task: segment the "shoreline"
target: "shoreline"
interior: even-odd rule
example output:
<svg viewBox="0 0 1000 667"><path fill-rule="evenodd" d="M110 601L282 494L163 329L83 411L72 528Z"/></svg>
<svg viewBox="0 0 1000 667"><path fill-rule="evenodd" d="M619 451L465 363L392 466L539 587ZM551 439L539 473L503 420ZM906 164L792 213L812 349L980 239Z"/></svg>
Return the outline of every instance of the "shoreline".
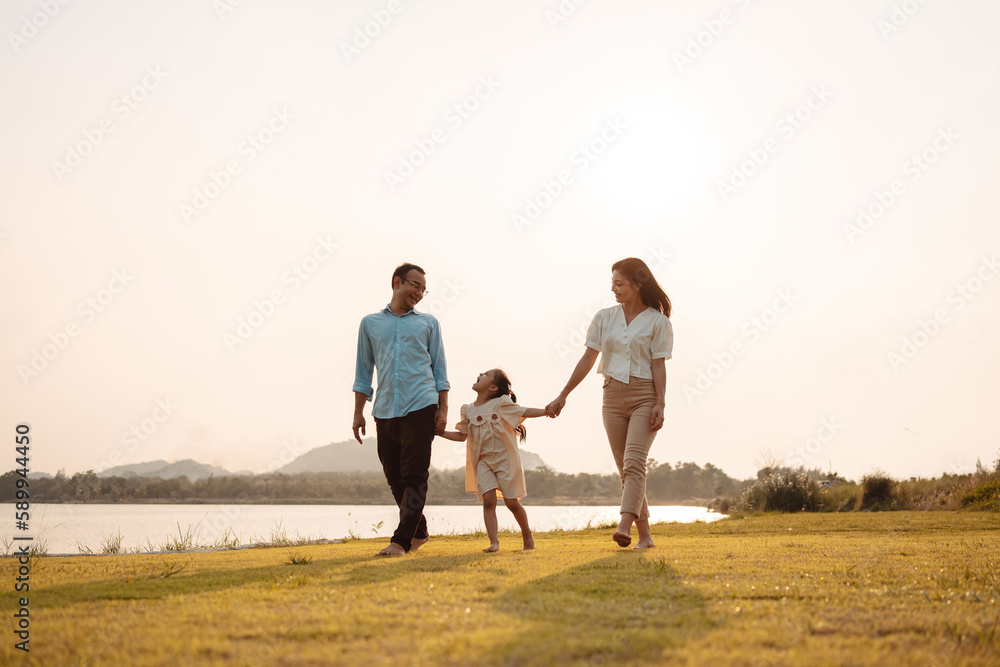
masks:
<svg viewBox="0 0 1000 667"><path fill-rule="evenodd" d="M230 546L198 546L187 549L161 549L146 551L134 551L124 550L118 553L89 552L32 554L30 558L68 558L79 557L92 558L177 555L218 553L260 549L296 548L313 546L342 544L358 541L369 541L381 543L390 538L384 537L350 537L346 538L324 538L289 540L280 543L268 542L252 544L241 544ZM555 529L544 531L532 531L535 536L548 536L565 534L589 530L601 530L597 526L574 529ZM473 533L444 533L437 535L431 534L431 543L449 538L477 536ZM500 536L509 535L520 535L518 530L500 528L499 532ZM656 526L685 523L676 521L658 521L649 525ZM0 562L7 558L17 558L17 553L0 553ZM720 515L720 520L730 518L729 515Z"/></svg>
<svg viewBox="0 0 1000 667"><path fill-rule="evenodd" d="M392 530L384 528L383 523L394 524L395 505L255 505L161 504L127 505L112 503L78 503L73 505L37 505L43 526L32 545L33 556L114 555L214 552L269 547L291 547L339 543L373 536L389 539ZM566 532L591 527L607 527L618 522L618 504L601 506L555 505L528 507L529 513L538 510L533 532ZM484 529L479 504L427 506L431 536L443 537L476 534ZM702 507L652 505L652 523L714 522L728 516ZM0 541L0 556L11 555L12 542ZM500 525L501 530L517 532L517 525ZM71 520L76 529L63 525Z"/></svg>
<svg viewBox="0 0 1000 667"><path fill-rule="evenodd" d="M389 537L348 537L344 538L287 539L282 542L266 542L225 546L194 546L188 549L160 549L148 551L134 551L124 550L118 553L104 553L93 551L89 552L32 554L31 559L50 558L71 558L75 557L94 558L204 554L231 552L264 549L282 549L342 544L366 541L384 543ZM536 537L549 537L593 530L611 530L610 526L606 529L596 526L588 526L583 528L567 529L556 529L541 531L532 531ZM431 533L429 543L456 538L479 537L476 533L444 533L436 535ZM500 528L499 536L520 536L519 530ZM686 522L674 521L657 521L650 526L682 525ZM17 558L17 553L0 553L0 562L8 558ZM720 515L719 520L731 518L727 515Z"/></svg>

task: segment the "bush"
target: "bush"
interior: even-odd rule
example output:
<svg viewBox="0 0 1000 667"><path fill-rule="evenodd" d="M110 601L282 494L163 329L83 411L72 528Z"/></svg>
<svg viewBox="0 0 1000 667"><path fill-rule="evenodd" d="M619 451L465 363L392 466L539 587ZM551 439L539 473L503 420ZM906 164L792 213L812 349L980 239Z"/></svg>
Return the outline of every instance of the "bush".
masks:
<svg viewBox="0 0 1000 667"><path fill-rule="evenodd" d="M934 479L914 478L899 481L895 487L895 495L896 507L912 510L956 510L960 505L961 498L974 487L971 474L958 475L945 473L939 478Z"/></svg>
<svg viewBox="0 0 1000 667"><path fill-rule="evenodd" d="M860 510L890 510L895 508L896 502L896 482L883 471L877 469L861 478Z"/></svg>
<svg viewBox="0 0 1000 667"><path fill-rule="evenodd" d="M859 486L852 483L846 483L822 489L821 494L824 505L823 510L829 512L838 512L851 511L855 508L859 491Z"/></svg>
<svg viewBox="0 0 1000 667"><path fill-rule="evenodd" d="M964 507L973 506L984 509L992 508L996 509L1000 508L1000 481L988 481L980 484L964 495L961 500L961 505Z"/></svg>
<svg viewBox="0 0 1000 667"><path fill-rule="evenodd" d="M802 472L797 472L786 469L778 469L771 472L756 482L739 497L736 505L744 511L781 512L818 511L822 503L819 483Z"/></svg>

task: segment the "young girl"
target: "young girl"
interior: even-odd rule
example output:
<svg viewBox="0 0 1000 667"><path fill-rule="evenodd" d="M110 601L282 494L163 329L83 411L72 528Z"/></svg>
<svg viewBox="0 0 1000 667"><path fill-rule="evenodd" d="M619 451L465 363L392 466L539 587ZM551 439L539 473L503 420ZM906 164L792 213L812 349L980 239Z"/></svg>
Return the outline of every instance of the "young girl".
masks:
<svg viewBox="0 0 1000 667"><path fill-rule="evenodd" d="M497 490L501 493L505 504L520 525L525 550L534 549L534 543L525 510L518 500L526 495L524 476L517 447L517 436L522 442L526 436L526 429L521 425L525 418L546 416L546 409L522 407L516 404L516 398L510 389L510 380L501 369L493 369L480 374L471 388L477 393L476 401L461 407L461 421L456 425L457 431L445 431L440 435L447 439L460 442L467 441L466 491L475 491L483 503L485 524L490 544L483 552L495 552L499 550L496 510Z"/></svg>

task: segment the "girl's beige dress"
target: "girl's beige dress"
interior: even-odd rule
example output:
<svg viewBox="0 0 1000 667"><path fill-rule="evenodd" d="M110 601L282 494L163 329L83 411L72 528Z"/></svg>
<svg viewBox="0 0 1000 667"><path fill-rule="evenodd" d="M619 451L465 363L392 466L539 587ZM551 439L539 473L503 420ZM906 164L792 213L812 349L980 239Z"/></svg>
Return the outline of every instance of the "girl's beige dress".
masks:
<svg viewBox="0 0 1000 667"><path fill-rule="evenodd" d="M523 414L526 408L513 403L508 395L503 395L478 406L472 403L463 405L461 409L461 420L456 426L456 430L467 435L466 492L476 492L480 500L485 493L493 489L498 489L501 496L507 498L523 498L526 494L525 479L519 455L515 430L524 420Z"/></svg>

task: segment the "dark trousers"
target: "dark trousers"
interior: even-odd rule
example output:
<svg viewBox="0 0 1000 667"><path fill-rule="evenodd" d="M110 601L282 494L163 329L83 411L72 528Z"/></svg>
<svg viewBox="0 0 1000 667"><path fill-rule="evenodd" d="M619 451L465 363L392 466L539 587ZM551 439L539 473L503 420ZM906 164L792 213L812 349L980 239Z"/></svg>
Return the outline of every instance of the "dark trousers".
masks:
<svg viewBox="0 0 1000 667"><path fill-rule="evenodd" d="M426 520L423 513L427 492L432 441L434 437L436 405L431 405L400 417L388 419L375 419L377 436L377 451L387 481L399 510L399 523L390 541L410 551L412 538L424 539L428 536Z"/></svg>

